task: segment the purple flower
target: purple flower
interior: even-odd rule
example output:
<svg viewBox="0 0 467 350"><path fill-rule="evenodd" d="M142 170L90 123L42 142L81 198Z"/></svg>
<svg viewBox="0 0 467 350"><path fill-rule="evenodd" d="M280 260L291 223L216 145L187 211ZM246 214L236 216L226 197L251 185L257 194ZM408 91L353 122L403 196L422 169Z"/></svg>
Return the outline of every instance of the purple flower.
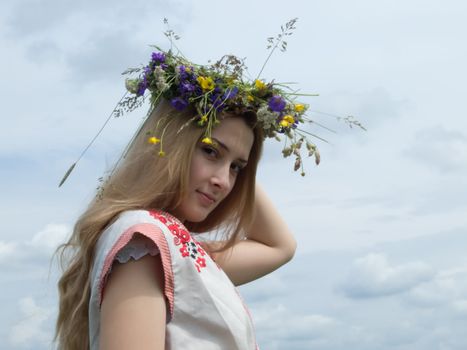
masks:
<svg viewBox="0 0 467 350"><path fill-rule="evenodd" d="M271 111L278 112L282 112L286 105L286 101L279 95L275 95L271 97L268 103L269 108Z"/></svg>
<svg viewBox="0 0 467 350"><path fill-rule="evenodd" d="M152 70L150 66L146 66L143 71L144 73L144 79L146 80L148 76L152 74Z"/></svg>
<svg viewBox="0 0 467 350"><path fill-rule="evenodd" d="M180 75L180 76L185 77L186 77L187 73L186 71L186 67L183 65L179 65L178 67L178 71Z"/></svg>
<svg viewBox="0 0 467 350"><path fill-rule="evenodd" d="M195 90L195 86L189 82L182 82L180 85L180 92L184 95L188 95L192 94Z"/></svg>
<svg viewBox="0 0 467 350"><path fill-rule="evenodd" d="M227 88L224 94L224 99L226 100L234 98L237 95L238 91L238 87L234 87L233 89L229 88Z"/></svg>
<svg viewBox="0 0 467 350"><path fill-rule="evenodd" d="M298 125L299 122L297 117L295 117L294 120L294 122L291 127L294 129L296 129Z"/></svg>
<svg viewBox="0 0 467 350"><path fill-rule="evenodd" d="M219 111L223 110L224 106L223 100L221 99L219 95L215 94L211 96L211 102L214 108L218 111Z"/></svg>
<svg viewBox="0 0 467 350"><path fill-rule="evenodd" d="M152 60L156 65L161 63L165 62L165 58L166 58L164 53L160 52L153 52L152 55Z"/></svg>
<svg viewBox="0 0 467 350"><path fill-rule="evenodd" d="M188 101L185 100L179 97L178 97L171 99L171 105L176 109L180 111L185 109L188 105Z"/></svg>
<svg viewBox="0 0 467 350"><path fill-rule="evenodd" d="M148 86L148 84L147 80L144 80L139 83L138 88L137 95L139 96L143 96Z"/></svg>

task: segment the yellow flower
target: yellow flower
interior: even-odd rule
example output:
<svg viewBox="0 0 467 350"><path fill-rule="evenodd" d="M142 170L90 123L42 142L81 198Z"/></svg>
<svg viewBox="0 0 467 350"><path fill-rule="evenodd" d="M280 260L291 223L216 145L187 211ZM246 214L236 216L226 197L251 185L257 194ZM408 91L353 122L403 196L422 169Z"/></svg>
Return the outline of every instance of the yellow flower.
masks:
<svg viewBox="0 0 467 350"><path fill-rule="evenodd" d="M302 112L304 110L305 106L302 104L295 104L295 111L298 112Z"/></svg>
<svg viewBox="0 0 467 350"><path fill-rule="evenodd" d="M285 127L283 128L290 127L294 122L294 118L290 115L285 115L279 123L280 126Z"/></svg>
<svg viewBox="0 0 467 350"><path fill-rule="evenodd" d="M159 139L155 137L149 137L148 142L151 144L156 144L160 143L160 139Z"/></svg>
<svg viewBox="0 0 467 350"><path fill-rule="evenodd" d="M293 124L295 120L294 119L291 115L287 115L283 117L283 121L284 120L290 124Z"/></svg>
<svg viewBox="0 0 467 350"><path fill-rule="evenodd" d="M284 127L288 127L289 125L289 123L287 121L283 120L281 120L279 124L280 124L280 126Z"/></svg>
<svg viewBox="0 0 467 350"><path fill-rule="evenodd" d="M200 127L201 126L206 125L204 124L208 121L208 117L206 113L205 115L202 115L200 119L197 123Z"/></svg>
<svg viewBox="0 0 467 350"><path fill-rule="evenodd" d="M199 76L197 79L198 82L202 88L202 89L206 91L214 89L215 85L215 84L211 77L207 77Z"/></svg>
<svg viewBox="0 0 467 350"><path fill-rule="evenodd" d="M161 150L160 150L158 154L160 157L164 157L165 156L165 152Z"/></svg>
<svg viewBox="0 0 467 350"><path fill-rule="evenodd" d="M249 102L253 102L254 101L254 97L251 95L247 95L247 99Z"/></svg>
<svg viewBox="0 0 467 350"><path fill-rule="evenodd" d="M211 138L207 137L206 137L202 139L202 143L209 144L213 144L213 142Z"/></svg>
<svg viewBox="0 0 467 350"><path fill-rule="evenodd" d="M265 89L266 88L266 84L262 81L257 79L255 81L255 85L256 89L261 90Z"/></svg>

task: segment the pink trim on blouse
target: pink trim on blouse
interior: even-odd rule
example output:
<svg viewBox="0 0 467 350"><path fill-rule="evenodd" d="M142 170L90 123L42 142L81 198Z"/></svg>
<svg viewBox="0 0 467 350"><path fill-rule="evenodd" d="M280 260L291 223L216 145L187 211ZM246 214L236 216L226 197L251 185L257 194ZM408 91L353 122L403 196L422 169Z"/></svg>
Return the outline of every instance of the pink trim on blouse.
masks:
<svg viewBox="0 0 467 350"><path fill-rule="evenodd" d="M171 317L173 317L174 303L174 280L170 252L164 235L161 229L153 224L144 223L134 225L129 228L122 234L106 256L101 274L99 280L99 305L102 304L106 279L111 268L116 255L133 237L136 232L152 240L158 248L160 252L161 260L164 272L164 293L169 302L169 309Z"/></svg>

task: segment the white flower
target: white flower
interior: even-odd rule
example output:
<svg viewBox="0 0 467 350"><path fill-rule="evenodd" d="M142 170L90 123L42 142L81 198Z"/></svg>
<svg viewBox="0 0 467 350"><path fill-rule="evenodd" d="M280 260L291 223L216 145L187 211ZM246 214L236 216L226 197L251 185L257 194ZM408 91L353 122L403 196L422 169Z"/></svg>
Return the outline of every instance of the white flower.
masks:
<svg viewBox="0 0 467 350"><path fill-rule="evenodd" d="M166 83L165 80L157 80L156 84L158 91L159 89L162 93L163 92L169 88L169 84Z"/></svg>
<svg viewBox="0 0 467 350"><path fill-rule="evenodd" d="M277 118L279 117L279 113L275 112L269 110L267 105L263 105L265 106L260 107L257 112L257 119L263 124L263 128L266 130L272 128L273 128L276 123Z"/></svg>
<svg viewBox="0 0 467 350"><path fill-rule="evenodd" d="M164 71L160 66L156 66L153 73L155 78L158 79L161 77L164 77L165 72Z"/></svg>
<svg viewBox="0 0 467 350"><path fill-rule="evenodd" d="M125 86L127 90L131 93L135 94L138 92L139 82L140 82L139 79L126 79L125 82Z"/></svg>

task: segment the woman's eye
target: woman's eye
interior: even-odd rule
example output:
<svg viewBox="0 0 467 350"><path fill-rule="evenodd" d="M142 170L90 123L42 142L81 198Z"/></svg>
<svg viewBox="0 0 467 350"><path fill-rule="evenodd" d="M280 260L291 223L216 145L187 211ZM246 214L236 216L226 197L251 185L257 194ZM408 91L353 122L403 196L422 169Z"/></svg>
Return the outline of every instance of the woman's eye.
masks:
<svg viewBox="0 0 467 350"><path fill-rule="evenodd" d="M238 174L243 168L243 166L238 164L235 164L235 163L231 165L231 169L234 173Z"/></svg>
<svg viewBox="0 0 467 350"><path fill-rule="evenodd" d="M205 154L212 157L217 157L218 153L217 150L211 147L203 147L202 149Z"/></svg>

